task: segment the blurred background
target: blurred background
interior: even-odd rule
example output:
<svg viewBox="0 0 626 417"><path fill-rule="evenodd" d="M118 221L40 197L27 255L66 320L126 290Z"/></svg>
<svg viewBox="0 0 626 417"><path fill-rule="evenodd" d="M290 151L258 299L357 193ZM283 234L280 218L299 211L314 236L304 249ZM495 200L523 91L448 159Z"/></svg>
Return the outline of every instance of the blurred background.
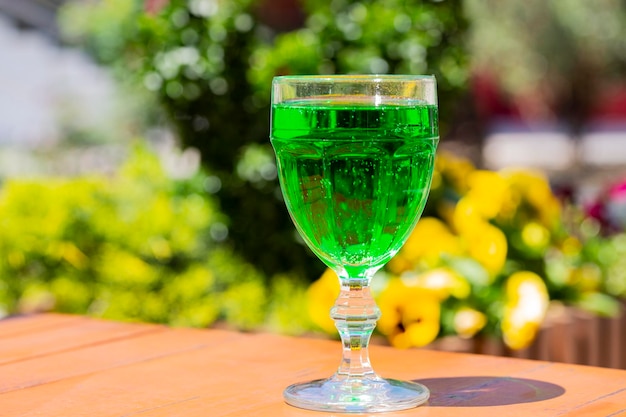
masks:
<svg viewBox="0 0 626 417"><path fill-rule="evenodd" d="M242 330L337 337L327 313L338 291L337 279L310 253L296 233L282 201L269 137L269 87L273 76L289 74L374 73L434 74L438 81L442 138L429 202L421 222L401 252L374 278L374 290L383 314L375 341L401 348L428 347L525 356L626 368L626 321L623 316L626 293L626 3L621 0L532 0L521 3L511 0L21 0L0 0L0 273L0 317L48 310L195 327L220 326Z"/></svg>

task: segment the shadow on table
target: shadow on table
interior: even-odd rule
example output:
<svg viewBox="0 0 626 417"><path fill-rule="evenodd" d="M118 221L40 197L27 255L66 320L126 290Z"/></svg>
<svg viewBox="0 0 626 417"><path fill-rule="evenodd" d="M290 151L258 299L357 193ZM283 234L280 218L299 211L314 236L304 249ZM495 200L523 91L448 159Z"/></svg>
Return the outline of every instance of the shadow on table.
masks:
<svg viewBox="0 0 626 417"><path fill-rule="evenodd" d="M563 395L566 389L555 384L537 380L521 378L486 376L468 376L460 377L420 379L414 381L426 385L432 393L427 405L438 407L463 407L496 406L535 402L551 399Z"/></svg>

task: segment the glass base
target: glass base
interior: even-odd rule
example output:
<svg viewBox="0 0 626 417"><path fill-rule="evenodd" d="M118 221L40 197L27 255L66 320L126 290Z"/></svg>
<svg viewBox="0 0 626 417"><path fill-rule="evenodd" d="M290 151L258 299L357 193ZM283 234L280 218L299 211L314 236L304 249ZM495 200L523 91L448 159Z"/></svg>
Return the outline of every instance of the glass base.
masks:
<svg viewBox="0 0 626 417"><path fill-rule="evenodd" d="M334 376L330 378L295 384L287 387L283 393L285 401L292 406L311 410L332 412L355 413L397 411L416 407L424 403L429 399L430 392L424 385L413 382L379 378L352 378L340 379Z"/></svg>

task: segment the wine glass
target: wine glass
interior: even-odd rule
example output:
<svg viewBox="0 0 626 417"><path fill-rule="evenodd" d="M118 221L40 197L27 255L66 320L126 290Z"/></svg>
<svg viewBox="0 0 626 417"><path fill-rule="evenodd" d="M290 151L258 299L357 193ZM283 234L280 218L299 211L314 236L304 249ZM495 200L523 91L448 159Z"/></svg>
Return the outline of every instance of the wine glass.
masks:
<svg viewBox="0 0 626 417"><path fill-rule="evenodd" d="M419 219L429 192L438 137L438 117L436 83L434 76L394 75L335 75L331 76L283 76L273 78L272 90L271 142L276 154L280 184L289 213L299 233L314 253L339 276L341 288L340 294L330 312L343 342L343 356L338 370L330 378L291 385L283 392L286 402L297 407L314 410L357 413L401 410L423 404L429 397L429 390L419 383L382 378L373 371L368 354L368 343L381 313L369 289L372 276L399 251Z"/></svg>

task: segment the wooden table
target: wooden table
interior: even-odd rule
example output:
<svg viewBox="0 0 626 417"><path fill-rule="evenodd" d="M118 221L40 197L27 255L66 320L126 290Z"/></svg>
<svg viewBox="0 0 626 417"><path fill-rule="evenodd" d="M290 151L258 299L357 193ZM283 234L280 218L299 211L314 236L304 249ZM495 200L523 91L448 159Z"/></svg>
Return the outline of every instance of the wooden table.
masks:
<svg viewBox="0 0 626 417"><path fill-rule="evenodd" d="M119 323L65 315L38 315L0 320L0 416L93 417L103 416L130 417L184 416L189 417L245 416L300 417L333 415L302 410L286 405L282 400L282 389L291 382L329 376L338 364L341 346L335 341L285 337L268 334L245 334L220 330L175 329L154 325ZM431 388L432 394L428 404L412 410L386 414L393 416L499 416L579 416L626 417L626 371L507 358L420 350L399 350L373 345L371 355L375 367L382 376L420 381Z"/></svg>

